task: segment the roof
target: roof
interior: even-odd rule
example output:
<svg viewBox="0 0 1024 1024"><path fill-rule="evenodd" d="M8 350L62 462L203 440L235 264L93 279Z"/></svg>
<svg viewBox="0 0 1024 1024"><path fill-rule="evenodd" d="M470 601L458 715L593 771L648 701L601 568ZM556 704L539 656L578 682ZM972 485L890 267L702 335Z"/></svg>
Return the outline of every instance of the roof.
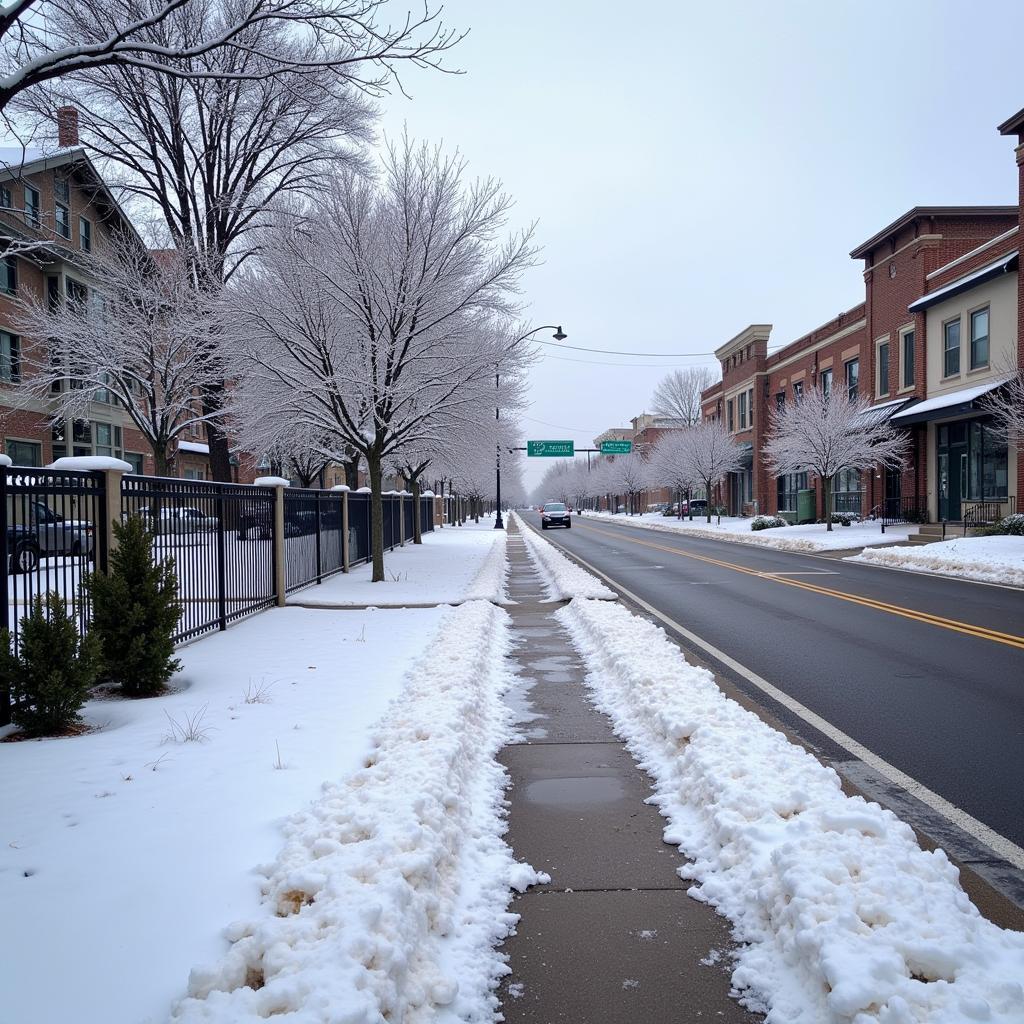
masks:
<svg viewBox="0 0 1024 1024"><path fill-rule="evenodd" d="M871 406L863 410L854 417L854 422L857 427L873 427L891 419L898 410L907 404L908 398L902 398Z"/></svg>
<svg viewBox="0 0 1024 1024"><path fill-rule="evenodd" d="M969 290L985 282L1017 269L1019 263L1017 250L1002 256L997 260L917 299L908 306L908 311L915 312L924 310L956 295Z"/></svg>
<svg viewBox="0 0 1024 1024"><path fill-rule="evenodd" d="M850 256L855 259L864 257L881 242L921 217L954 217L1017 216L1018 206L996 206L919 206L912 208L850 252Z"/></svg>
<svg viewBox="0 0 1024 1024"><path fill-rule="evenodd" d="M976 408L972 403L977 399L1005 384L1011 377L1003 376L972 387L951 392L921 401L894 415L891 421L906 425L923 422L969 412Z"/></svg>
<svg viewBox="0 0 1024 1024"><path fill-rule="evenodd" d="M1002 135L1019 134L1024 133L1024 107L1014 115L998 126L998 130Z"/></svg>

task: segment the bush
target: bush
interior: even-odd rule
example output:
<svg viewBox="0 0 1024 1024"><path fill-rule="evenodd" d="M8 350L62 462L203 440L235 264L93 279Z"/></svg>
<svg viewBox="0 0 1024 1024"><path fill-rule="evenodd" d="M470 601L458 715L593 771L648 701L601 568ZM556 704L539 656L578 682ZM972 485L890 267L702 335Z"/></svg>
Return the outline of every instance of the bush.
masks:
<svg viewBox="0 0 1024 1024"><path fill-rule="evenodd" d="M30 611L21 621L20 649L12 653L10 633L5 629L0 632L0 673L7 682L12 700L12 721L31 736L60 733L79 723L79 712L98 673L98 653L96 641L90 636L80 637L75 619L68 612L66 599L52 591L44 599L38 595L33 600Z"/></svg>
<svg viewBox="0 0 1024 1024"><path fill-rule="evenodd" d="M751 529L755 531L784 527L788 525L787 521L777 516L763 515L758 515L751 521Z"/></svg>
<svg viewBox="0 0 1024 1024"><path fill-rule="evenodd" d="M1017 513L1003 518L1003 519L985 528L982 532L986 535L1001 535L1024 536L1024 513Z"/></svg>
<svg viewBox="0 0 1024 1024"><path fill-rule="evenodd" d="M848 512L832 512L831 521L834 525L837 524L847 527L860 520L859 514ZM817 523L824 524L827 520L818 518Z"/></svg>
<svg viewBox="0 0 1024 1024"><path fill-rule="evenodd" d="M174 645L172 638L176 630L181 608L178 599L178 584L172 558L154 564L151 534L139 517L133 516L123 523L114 523L116 549L111 553L109 574L92 573L86 580L93 604L93 633L99 644L103 678L119 685L128 696L151 696L162 692L167 682L180 667L180 662L173 657Z"/></svg>

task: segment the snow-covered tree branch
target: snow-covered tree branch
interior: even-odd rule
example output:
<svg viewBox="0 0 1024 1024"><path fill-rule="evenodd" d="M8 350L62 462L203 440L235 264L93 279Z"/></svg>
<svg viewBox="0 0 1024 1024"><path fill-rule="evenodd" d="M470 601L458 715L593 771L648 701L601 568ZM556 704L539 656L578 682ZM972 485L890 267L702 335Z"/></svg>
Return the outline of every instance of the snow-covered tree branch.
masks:
<svg viewBox="0 0 1024 1024"><path fill-rule="evenodd" d="M983 405L992 413L996 427L1009 443L1016 446L1019 454L1024 448L1024 372L1014 366L1006 366L1007 381L1003 386L990 393L983 401Z"/></svg>
<svg viewBox="0 0 1024 1024"><path fill-rule="evenodd" d="M690 425L698 423L701 418L701 394L715 382L716 377L713 371L706 367L690 367L670 372L658 384L652 397L652 406L655 413L679 420L681 425Z"/></svg>

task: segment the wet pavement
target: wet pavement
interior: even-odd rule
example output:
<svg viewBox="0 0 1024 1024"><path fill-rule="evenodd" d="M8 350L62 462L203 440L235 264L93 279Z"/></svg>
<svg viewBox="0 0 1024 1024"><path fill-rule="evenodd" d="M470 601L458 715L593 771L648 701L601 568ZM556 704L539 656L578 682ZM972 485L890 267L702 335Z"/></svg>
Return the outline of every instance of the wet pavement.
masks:
<svg viewBox="0 0 1024 1024"><path fill-rule="evenodd" d="M508 838L516 857L551 875L551 883L534 887L514 900L511 909L522 916L516 934L504 945L512 972L499 989L505 1020L511 1024L611 1024L710 1021L737 1024L761 1020L729 997L730 950L733 946L727 923L705 905L690 898L676 868L683 862L676 849L662 842L663 818L644 801L651 793L650 783L612 732L609 720L589 704L583 682L585 668L553 614L560 604L543 602L543 587L515 527L508 539L510 614L517 643L513 656L521 681L508 698L521 721L521 741L506 747L499 757L511 776Z"/></svg>

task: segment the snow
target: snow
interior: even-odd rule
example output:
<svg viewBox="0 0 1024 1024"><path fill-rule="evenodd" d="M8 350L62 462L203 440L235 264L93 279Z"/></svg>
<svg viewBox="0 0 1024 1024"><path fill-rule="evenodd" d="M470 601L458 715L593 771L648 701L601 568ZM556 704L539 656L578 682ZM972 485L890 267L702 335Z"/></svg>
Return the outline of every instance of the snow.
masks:
<svg viewBox="0 0 1024 1024"><path fill-rule="evenodd" d="M998 388L1010 380L1010 376L1003 376L993 380L989 380L982 384L932 397L914 405L892 417L894 422L898 421L905 416L910 417L946 408L968 402Z"/></svg>
<svg viewBox="0 0 1024 1024"><path fill-rule="evenodd" d="M914 547L886 547L869 549L856 556L850 556L848 560L957 577L973 580L1024 587L1024 536L981 536L960 538Z"/></svg>
<svg viewBox="0 0 1024 1024"><path fill-rule="evenodd" d="M11 458L5 455L0 454L0 467L9 467L13 465Z"/></svg>
<svg viewBox="0 0 1024 1024"><path fill-rule="evenodd" d="M324 779L340 779L360 769L372 746L368 731L402 689L405 672L428 645L444 615L443 610L339 612L288 608L268 611L179 651L183 666L170 695L146 700L90 701L84 715L101 730L75 738L0 744L0 905L4 907L0 947L5 983L0 1019L38 1024L164 1024L172 1001L184 994L189 972L197 963L214 961L226 949L221 930L230 920L257 912L261 881L253 865L272 861L282 845L280 821L317 798ZM172 724L199 714L204 742L167 743Z"/></svg>
<svg viewBox="0 0 1024 1024"><path fill-rule="evenodd" d="M335 492L341 492L343 493L348 492L352 489L348 485L343 484L339 485L335 485L331 487L331 490Z"/></svg>
<svg viewBox="0 0 1024 1024"><path fill-rule="evenodd" d="M778 1024L963 1024L964 1020L1021 1021L1024 1017L1024 934L1003 930L982 917L958 884L958 872L941 850L922 851L912 830L891 812L861 798L844 796L837 773L721 693L709 671L691 666L662 630L615 603L577 600L556 612L587 661L589 686L598 707L610 715L616 731L655 781L654 802L668 821L664 838L691 859L678 872L695 883L689 892L730 919L738 942L732 980L744 1003Z"/></svg>
<svg viewBox="0 0 1024 1024"><path fill-rule="evenodd" d="M455 603L471 600L505 602L505 530L494 530L492 521L487 520L477 524L470 522L460 527L453 526L424 533L422 546L408 541L405 546L385 554L385 581L373 584L371 564L354 567L350 573L337 575L316 586L305 588L290 597L288 602L305 606L366 606L387 607Z"/></svg>
<svg viewBox="0 0 1024 1024"><path fill-rule="evenodd" d="M494 757L509 736L511 714L500 699L511 678L503 660L510 646L508 614L486 602L472 602L448 611L438 635L409 675L406 687L374 731L374 745L362 768L343 782L325 785L319 800L287 820L285 849L265 871L263 906L228 927L232 947L216 966L192 971L187 998L171 1014L175 1023L220 1022L257 1024L273 1016L316 1024L490 1020L499 1006L493 989L509 968L494 947L512 931L518 916L507 912L510 886L519 889L548 878L515 861L502 839L506 774Z"/></svg>
<svg viewBox="0 0 1024 1024"><path fill-rule="evenodd" d="M178 451L209 455L209 444L200 442L192 442L185 440L178 440L177 447Z"/></svg>
<svg viewBox="0 0 1024 1024"><path fill-rule="evenodd" d="M123 460L104 456L75 456L58 458L46 468L60 470L83 471L106 471L111 470L126 473L132 473L132 466Z"/></svg>
<svg viewBox="0 0 1024 1024"><path fill-rule="evenodd" d="M520 533L524 540L529 554L539 572L544 583L546 601L561 601L575 598L614 599L616 595L592 575L573 562L522 522L515 512L509 514L517 517Z"/></svg>
<svg viewBox="0 0 1024 1024"><path fill-rule="evenodd" d="M848 550L875 545L887 545L918 532L918 526L887 526L884 535L877 522L865 521L846 527L834 523L832 532L827 531L825 524L806 524L761 531L751 531L751 518L722 517L720 526L713 516L711 524L695 513L694 520L665 517L658 513L646 513L637 516L613 515L606 513L588 513L586 519L613 521L618 524L666 532L683 532L702 538L745 543L795 551Z"/></svg>
<svg viewBox="0 0 1024 1024"><path fill-rule="evenodd" d="M265 476L254 479L254 486L275 487L286 487L290 486L290 481L286 478L278 476Z"/></svg>

